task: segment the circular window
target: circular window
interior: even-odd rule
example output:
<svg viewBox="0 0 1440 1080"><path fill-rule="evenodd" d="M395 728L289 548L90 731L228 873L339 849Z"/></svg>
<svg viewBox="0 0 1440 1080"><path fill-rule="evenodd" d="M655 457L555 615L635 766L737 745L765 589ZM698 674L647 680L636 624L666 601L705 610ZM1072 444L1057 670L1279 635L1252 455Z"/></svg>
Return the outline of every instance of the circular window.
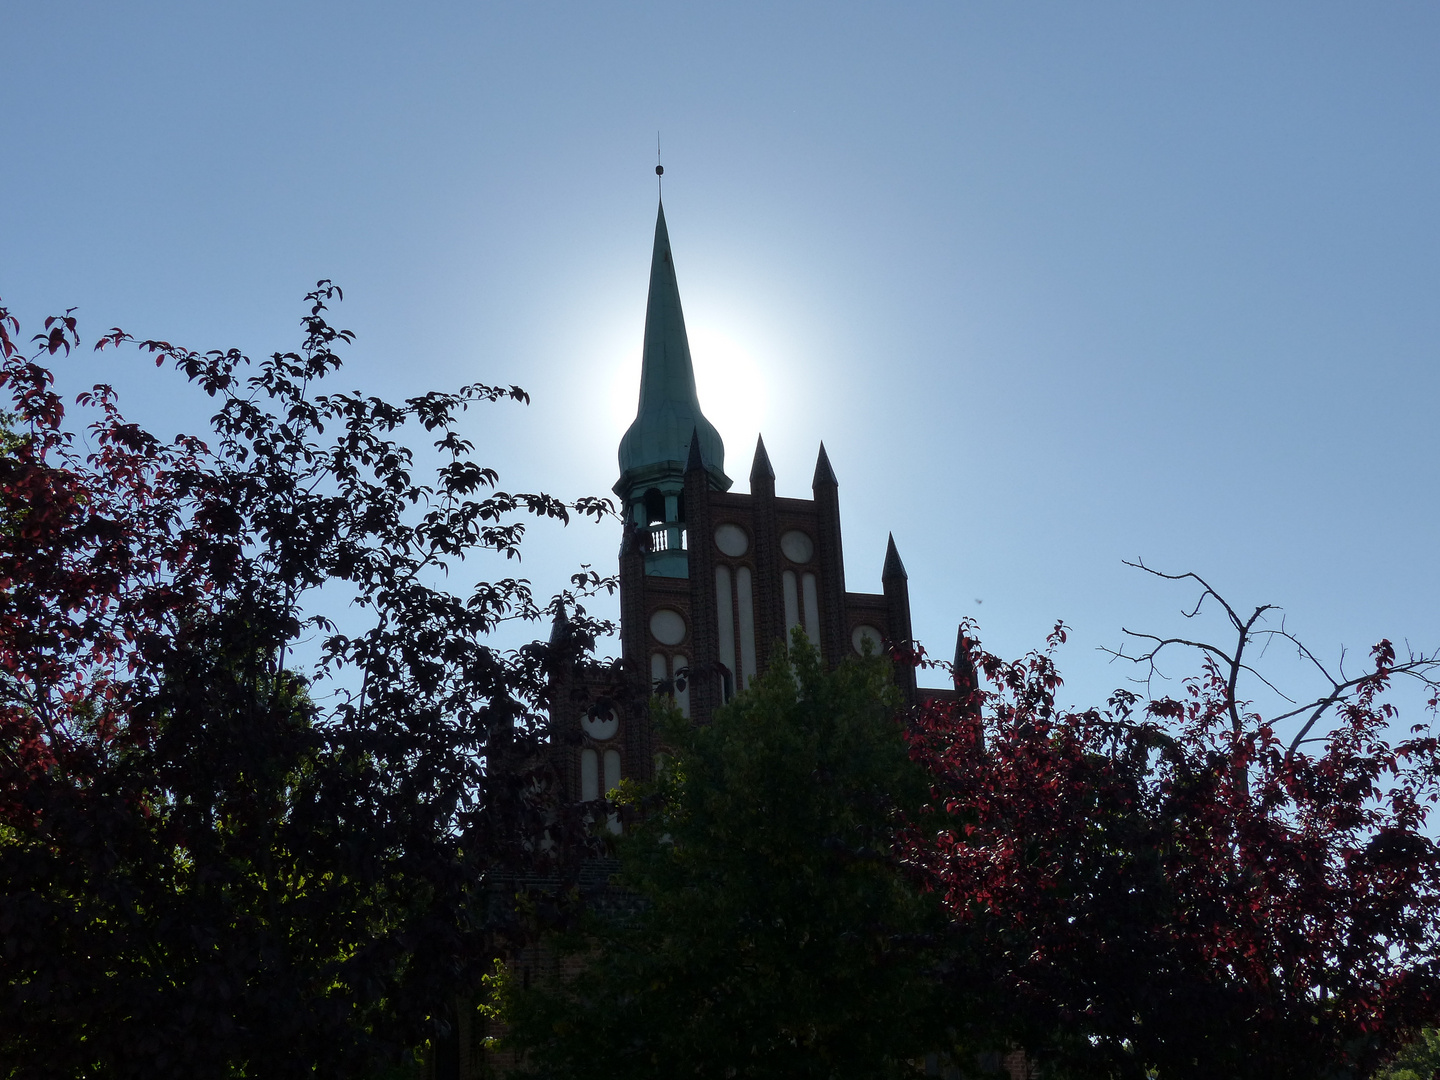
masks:
<svg viewBox="0 0 1440 1080"><path fill-rule="evenodd" d="M650 619L650 630L653 637L663 645L677 645L685 638L686 624L684 618L677 611L662 608L653 613Z"/></svg>
<svg viewBox="0 0 1440 1080"><path fill-rule="evenodd" d="M878 629L872 626L863 624L854 628L852 635L852 643L856 652L863 655L868 651L873 655L880 655L883 646L882 637Z"/></svg>
<svg viewBox="0 0 1440 1080"><path fill-rule="evenodd" d="M784 532L780 539L780 544L783 554L792 562L801 564L810 562L814 553L814 547L813 542L809 536L803 532L796 530Z"/></svg>
<svg viewBox="0 0 1440 1080"><path fill-rule="evenodd" d="M715 531L715 542L720 551L728 556L735 557L743 556L748 549L748 537L744 529L737 525L726 523L717 527Z"/></svg>
<svg viewBox="0 0 1440 1080"><path fill-rule="evenodd" d="M619 720L613 707L598 703L581 716L581 724L583 731L594 740L603 741L613 738L618 732Z"/></svg>

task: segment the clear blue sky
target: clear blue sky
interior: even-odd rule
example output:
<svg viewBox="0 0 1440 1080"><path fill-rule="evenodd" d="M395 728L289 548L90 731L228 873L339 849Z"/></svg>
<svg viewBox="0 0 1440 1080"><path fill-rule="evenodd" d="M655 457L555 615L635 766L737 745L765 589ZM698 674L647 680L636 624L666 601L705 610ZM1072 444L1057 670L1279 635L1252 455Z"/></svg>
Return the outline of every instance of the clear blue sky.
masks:
<svg viewBox="0 0 1440 1080"><path fill-rule="evenodd" d="M705 407L727 441L727 469L743 489L757 430L763 430L783 494L805 495L822 437L840 478L849 588L876 592L888 530L908 565L917 634L947 654L959 615L979 616L989 645L1018 654L1062 616L1077 630L1063 660L1073 699L1087 704L1123 678L1093 650L1119 641L1121 625L1175 630L1183 595L1122 568L1125 556L1206 574L1238 603L1278 602L1317 649L1365 648L1381 635L1440 643L1436 412L1440 389L1440 7L1432 3L982 4L45 4L0 0L0 295L28 324L73 304L92 336L113 325L203 348L235 345L257 355L298 341L299 296L322 275L346 287L340 320L361 334L343 382L393 396L480 379L526 385L534 406L478 414L474 434L506 485L574 495L609 491L619 436L633 415L653 218L655 131L664 139L667 213ZM131 356L104 364L131 414L165 434L202 425L206 404ZM573 562L614 566L615 529L537 530L525 569L543 588L558 585ZM88 359L66 375L79 386L99 370Z"/></svg>

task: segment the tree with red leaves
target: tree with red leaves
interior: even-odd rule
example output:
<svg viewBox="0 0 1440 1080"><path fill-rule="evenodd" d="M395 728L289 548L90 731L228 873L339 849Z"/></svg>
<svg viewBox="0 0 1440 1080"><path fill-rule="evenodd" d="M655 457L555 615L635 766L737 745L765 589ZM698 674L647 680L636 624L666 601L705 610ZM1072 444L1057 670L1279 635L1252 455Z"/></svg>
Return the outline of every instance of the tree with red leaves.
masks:
<svg viewBox="0 0 1440 1080"><path fill-rule="evenodd" d="M0 386L10 393L9 432L0 460L0 1076L12 1077L373 1076L425 1042L443 1042L457 998L479 984L507 924L492 883L534 865L543 832L560 830L532 751L546 703L546 647L500 652L487 638L503 619L536 619L563 603L579 646L601 629L576 602L609 583L586 571L547 610L518 577L448 591L445 578L473 551L518 555L525 519L605 514L605 502L496 491L497 474L475 462L459 416L475 403L528 399L520 388L476 385L392 404L356 393L317 393L352 336L326 319L338 289L324 281L307 298L303 346L254 365L237 350L202 353L112 330L95 347L133 347L178 371L218 403L210 442L184 436L167 443L123 419L111 388L99 385L77 400L94 418L83 435L71 423L47 365L81 344L74 312L47 320L27 359L16 318L0 307ZM408 423L428 432L441 461L433 483L414 480L415 455L395 434Z"/></svg>
<svg viewBox="0 0 1440 1080"><path fill-rule="evenodd" d="M1177 697L1117 692L1104 710L1066 711L1054 703L1061 681L1052 655L1066 633L1058 624L1046 650L1011 664L979 648L972 626L963 627L957 666L958 701L924 704L912 722L912 751L933 775L932 803L912 841L911 855L946 901L953 918L954 959L948 975L969 1042L981 1047L998 1036L1056 1075L1079 1077L1365 1077L1440 1013L1440 852L1427 827L1427 812L1440 794L1440 745L1423 725L1394 738L1398 715L1387 695L1398 679L1415 679L1436 709L1436 654L1397 655L1389 641L1376 645L1364 672L1333 674L1284 628L1266 624L1267 607L1245 618L1195 575L1158 575L1194 583L1202 593L1190 616L1216 604L1235 637L1228 648L1201 640L1132 635L1146 644L1136 659L1151 674L1159 656L1184 647L1200 651L1200 672ZM1279 708L1278 720L1261 718L1243 695L1260 675L1251 658L1269 639L1289 643L1325 680L1318 693Z"/></svg>

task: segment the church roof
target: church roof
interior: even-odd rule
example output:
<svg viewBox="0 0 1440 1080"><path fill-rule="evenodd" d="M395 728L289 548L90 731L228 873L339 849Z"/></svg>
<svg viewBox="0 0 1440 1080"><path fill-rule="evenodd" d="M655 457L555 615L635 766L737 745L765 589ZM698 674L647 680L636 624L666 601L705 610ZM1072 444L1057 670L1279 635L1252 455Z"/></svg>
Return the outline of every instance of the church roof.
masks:
<svg viewBox="0 0 1440 1080"><path fill-rule="evenodd" d="M723 470L724 448L720 434L701 412L662 203L657 218L646 317L638 414L620 442L619 453L620 478L613 489L623 497L639 484L669 476L677 478L684 474L693 435L698 437L702 459L714 485L725 491L732 483Z"/></svg>

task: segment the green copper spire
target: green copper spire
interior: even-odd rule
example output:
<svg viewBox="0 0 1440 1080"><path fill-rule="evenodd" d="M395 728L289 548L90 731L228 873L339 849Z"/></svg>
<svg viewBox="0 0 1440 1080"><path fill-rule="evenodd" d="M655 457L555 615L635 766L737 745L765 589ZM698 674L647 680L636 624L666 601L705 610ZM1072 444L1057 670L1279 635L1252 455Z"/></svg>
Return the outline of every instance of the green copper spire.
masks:
<svg viewBox="0 0 1440 1080"><path fill-rule="evenodd" d="M726 491L733 482L723 473L724 442L700 409L665 217L661 203L656 226L644 340L638 415L621 440L619 451L620 478L613 488L623 499L656 482L683 479L693 434L698 435L702 460L714 486Z"/></svg>

